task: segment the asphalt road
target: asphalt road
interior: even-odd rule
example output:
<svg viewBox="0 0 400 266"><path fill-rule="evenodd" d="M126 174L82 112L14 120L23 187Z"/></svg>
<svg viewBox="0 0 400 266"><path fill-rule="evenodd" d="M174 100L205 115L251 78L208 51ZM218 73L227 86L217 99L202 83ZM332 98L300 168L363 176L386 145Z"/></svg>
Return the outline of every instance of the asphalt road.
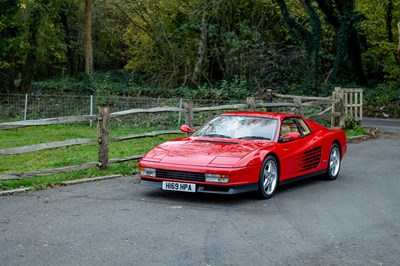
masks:
<svg viewBox="0 0 400 266"><path fill-rule="evenodd" d="M362 122L363 125L365 126L384 127L400 127L400 119L390 119L372 118L364 118Z"/></svg>
<svg viewBox="0 0 400 266"><path fill-rule="evenodd" d="M338 179L331 182L318 179L311 179L282 187L272 199L263 201L249 195L227 196L165 192L135 184L136 177L127 177L52 189L19 195L0 197L0 265L399 265L400 257L400 128L395 125L381 126L381 138L350 144Z"/></svg>

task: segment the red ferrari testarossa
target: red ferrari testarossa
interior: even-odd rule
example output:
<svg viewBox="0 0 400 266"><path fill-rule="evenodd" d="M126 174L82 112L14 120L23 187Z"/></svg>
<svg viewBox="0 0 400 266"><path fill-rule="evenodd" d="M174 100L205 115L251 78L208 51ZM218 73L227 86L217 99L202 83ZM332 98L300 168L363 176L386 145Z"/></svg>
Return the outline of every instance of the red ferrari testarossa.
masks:
<svg viewBox="0 0 400 266"><path fill-rule="evenodd" d="M271 198L279 185L315 175L325 175L327 179L332 180L336 179L339 173L341 161L347 149L345 131L329 129L308 119L292 114L271 113L263 112L227 112L215 118L197 130L193 129L186 125L180 126L182 131L193 135L168 141L152 149L139 161L141 184L175 191L229 194L257 191L261 198Z"/></svg>

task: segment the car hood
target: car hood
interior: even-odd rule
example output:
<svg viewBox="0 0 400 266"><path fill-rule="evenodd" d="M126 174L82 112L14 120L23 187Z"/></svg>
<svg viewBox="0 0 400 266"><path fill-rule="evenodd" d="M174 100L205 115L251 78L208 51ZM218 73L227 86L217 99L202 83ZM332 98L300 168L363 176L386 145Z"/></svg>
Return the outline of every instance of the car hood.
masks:
<svg viewBox="0 0 400 266"><path fill-rule="evenodd" d="M194 137L188 137L182 139L172 140L164 143L154 148L143 157L144 160L169 164L183 165L200 166L233 167L242 158L252 152L266 146L271 145L271 142L252 140L240 140L216 138Z"/></svg>

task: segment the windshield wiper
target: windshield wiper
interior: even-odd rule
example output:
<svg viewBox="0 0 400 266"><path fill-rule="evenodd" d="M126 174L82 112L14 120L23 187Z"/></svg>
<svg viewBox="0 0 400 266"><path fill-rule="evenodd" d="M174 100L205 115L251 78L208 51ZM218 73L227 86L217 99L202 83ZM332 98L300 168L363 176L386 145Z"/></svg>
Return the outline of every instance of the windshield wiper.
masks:
<svg viewBox="0 0 400 266"><path fill-rule="evenodd" d="M227 138L232 138L229 136L221 134L209 133L210 134L199 135L201 136L212 137Z"/></svg>
<svg viewBox="0 0 400 266"><path fill-rule="evenodd" d="M261 140L271 140L271 139L266 137L260 136L243 136L245 137L241 137L237 139L247 139L252 140L250 139Z"/></svg>

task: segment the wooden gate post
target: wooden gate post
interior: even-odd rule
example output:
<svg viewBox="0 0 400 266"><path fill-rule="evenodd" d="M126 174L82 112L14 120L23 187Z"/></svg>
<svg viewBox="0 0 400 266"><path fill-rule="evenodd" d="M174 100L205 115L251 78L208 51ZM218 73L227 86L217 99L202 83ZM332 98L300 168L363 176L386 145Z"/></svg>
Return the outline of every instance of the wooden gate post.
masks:
<svg viewBox="0 0 400 266"><path fill-rule="evenodd" d="M345 94L343 89L340 89L339 92L339 97L341 101L340 101L338 105L339 105L339 111L341 114L341 116L339 118L339 126L340 128L344 128L345 126L346 115L344 102L345 100L344 98Z"/></svg>
<svg viewBox="0 0 400 266"><path fill-rule="evenodd" d="M253 97L247 97L246 102L248 111L249 110L254 111L256 107L256 105L255 98Z"/></svg>
<svg viewBox="0 0 400 266"><path fill-rule="evenodd" d="M302 100L300 97L297 97L293 98L293 101L295 105L296 111L297 114L301 116L303 116Z"/></svg>
<svg viewBox="0 0 400 266"><path fill-rule="evenodd" d="M99 168L102 170L106 170L108 166L108 162L109 140L109 126L110 110L109 106L107 106L100 109L100 116L98 122L98 143L99 141L98 150L98 156Z"/></svg>
<svg viewBox="0 0 400 266"><path fill-rule="evenodd" d="M267 89L266 95L265 102L270 103L274 102L273 101L273 96L272 89ZM272 110L272 108L271 107L268 107L267 106L266 111L271 112Z"/></svg>
<svg viewBox="0 0 400 266"><path fill-rule="evenodd" d="M185 102L185 124L192 128L193 128L193 103L192 101L190 102Z"/></svg>
<svg viewBox="0 0 400 266"><path fill-rule="evenodd" d="M338 112L341 114L340 117L336 118L337 117L332 117L331 122L331 127L338 127L343 128L345 124L346 114L344 106L344 94L345 96L343 89L339 87L335 87L334 89L333 96L334 99L338 99L341 100L337 103L333 104L332 109L332 113Z"/></svg>

